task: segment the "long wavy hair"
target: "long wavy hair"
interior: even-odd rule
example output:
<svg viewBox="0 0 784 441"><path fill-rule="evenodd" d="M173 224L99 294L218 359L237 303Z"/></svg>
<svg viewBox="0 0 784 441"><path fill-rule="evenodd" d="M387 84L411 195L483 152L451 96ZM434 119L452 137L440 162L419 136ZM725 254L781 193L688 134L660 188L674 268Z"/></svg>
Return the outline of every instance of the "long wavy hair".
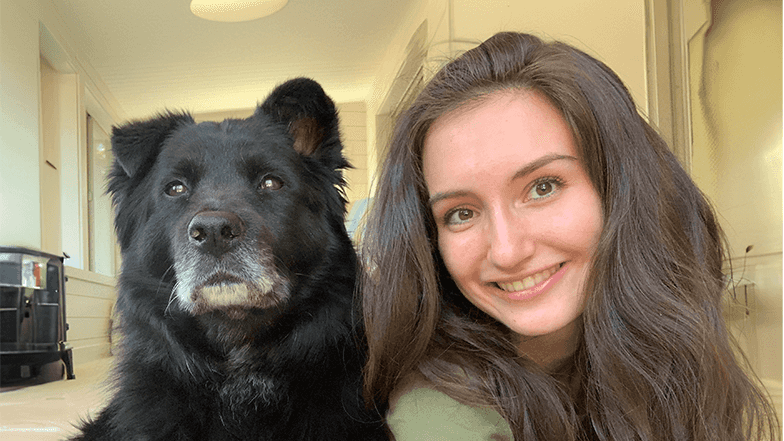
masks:
<svg viewBox="0 0 784 441"><path fill-rule="evenodd" d="M385 404L405 375L419 373L440 390L465 404L495 407L508 422L517 440L738 440L779 438L777 419L765 395L734 354L735 347L722 318L724 239L710 206L656 131L641 117L621 80L604 64L572 46L518 33L499 33L442 68L397 121L364 232L361 253L369 268L361 282L369 357L365 372L366 398ZM451 279L438 253L436 225L427 203L428 193L421 169L424 138L435 120L449 111L497 92L534 91L546 97L561 113L573 133L585 167L602 202L604 226L587 283L586 303L582 318L582 341L572 360L570 381L548 374L516 351L514 333L466 301Z"/></svg>

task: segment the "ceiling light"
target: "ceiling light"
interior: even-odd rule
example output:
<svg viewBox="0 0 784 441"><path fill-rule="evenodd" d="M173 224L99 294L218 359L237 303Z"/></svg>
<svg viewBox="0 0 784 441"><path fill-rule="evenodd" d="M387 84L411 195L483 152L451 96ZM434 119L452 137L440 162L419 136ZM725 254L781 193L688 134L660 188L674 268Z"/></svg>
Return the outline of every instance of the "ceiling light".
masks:
<svg viewBox="0 0 784 441"><path fill-rule="evenodd" d="M249 21L270 15L280 10L287 4L288 0L192 0L190 7L193 14L201 18L214 21L231 22Z"/></svg>

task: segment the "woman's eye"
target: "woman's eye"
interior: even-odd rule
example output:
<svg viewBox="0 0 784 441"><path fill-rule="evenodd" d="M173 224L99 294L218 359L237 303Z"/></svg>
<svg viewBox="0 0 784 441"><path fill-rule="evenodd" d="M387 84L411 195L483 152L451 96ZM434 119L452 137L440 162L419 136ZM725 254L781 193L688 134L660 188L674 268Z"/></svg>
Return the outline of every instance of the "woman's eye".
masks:
<svg viewBox="0 0 784 441"><path fill-rule="evenodd" d="M268 175L261 179L259 186L259 190L279 190L284 185L281 179L275 176Z"/></svg>
<svg viewBox="0 0 784 441"><path fill-rule="evenodd" d="M546 178L535 183L529 192L529 198L533 200L546 198L553 195L560 187L560 182L555 179L551 178Z"/></svg>
<svg viewBox="0 0 784 441"><path fill-rule="evenodd" d="M188 188L185 184L178 180L176 180L171 182L166 185L165 193L170 196L175 197L181 196L187 193Z"/></svg>
<svg viewBox="0 0 784 441"><path fill-rule="evenodd" d="M445 225L460 225L464 224L474 218L474 212L470 209L464 208L460 208L447 213L445 220Z"/></svg>

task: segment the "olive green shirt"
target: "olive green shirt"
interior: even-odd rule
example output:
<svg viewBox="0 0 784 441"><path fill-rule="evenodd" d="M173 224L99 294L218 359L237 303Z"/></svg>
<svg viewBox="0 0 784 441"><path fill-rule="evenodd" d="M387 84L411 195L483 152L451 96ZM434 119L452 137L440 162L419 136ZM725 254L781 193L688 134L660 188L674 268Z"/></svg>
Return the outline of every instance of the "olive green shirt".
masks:
<svg viewBox="0 0 784 441"><path fill-rule="evenodd" d="M402 384L391 398L387 421L396 441L484 441L510 441L514 439L508 424L497 411L489 408L467 406L436 390L423 379L419 377L410 379Z"/></svg>

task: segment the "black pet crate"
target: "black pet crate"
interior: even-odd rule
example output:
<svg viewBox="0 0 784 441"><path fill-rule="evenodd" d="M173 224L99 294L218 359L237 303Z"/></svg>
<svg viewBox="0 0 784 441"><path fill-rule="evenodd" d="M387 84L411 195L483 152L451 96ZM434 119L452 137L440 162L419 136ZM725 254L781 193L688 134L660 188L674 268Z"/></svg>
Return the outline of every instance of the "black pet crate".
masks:
<svg viewBox="0 0 784 441"><path fill-rule="evenodd" d="M65 280L63 258L51 254L18 247L0 247L0 383L5 384L37 376L44 365L63 360L68 379L74 379L72 349L66 341Z"/></svg>

